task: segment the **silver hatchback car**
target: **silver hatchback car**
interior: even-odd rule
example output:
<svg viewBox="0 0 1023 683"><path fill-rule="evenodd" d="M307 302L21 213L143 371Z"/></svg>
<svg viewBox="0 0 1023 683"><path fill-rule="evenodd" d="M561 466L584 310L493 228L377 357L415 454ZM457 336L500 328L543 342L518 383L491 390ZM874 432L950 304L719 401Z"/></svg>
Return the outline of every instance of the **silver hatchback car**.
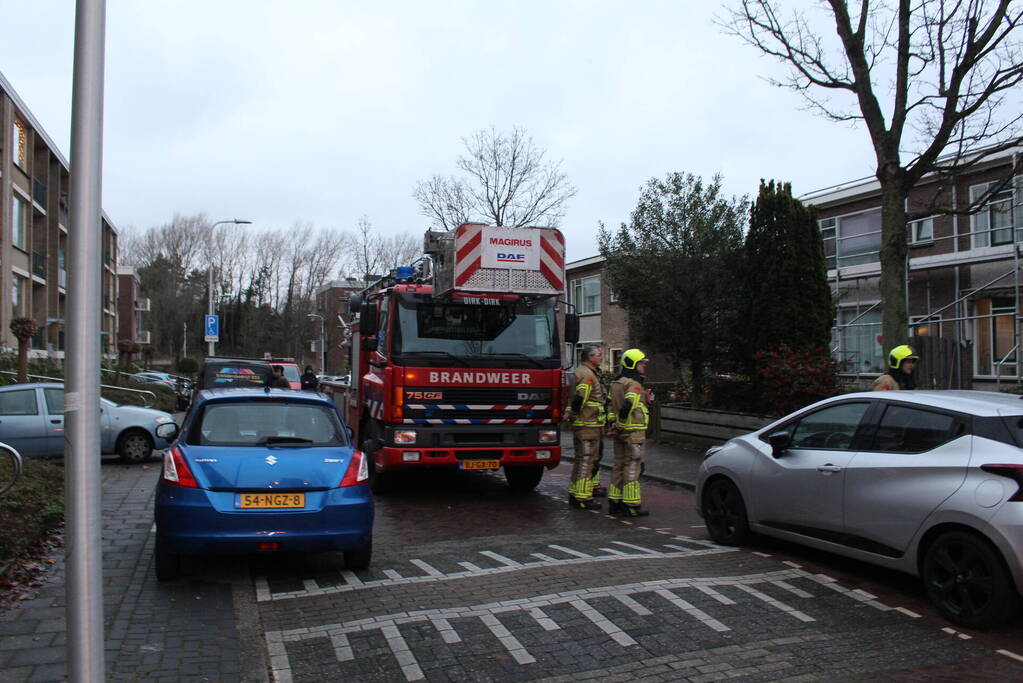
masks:
<svg viewBox="0 0 1023 683"><path fill-rule="evenodd" d="M1005 622L1018 610L1023 589L1023 398L1000 393L971 391L902 391L847 394L818 402L760 429L708 450L697 480L698 507L712 538L718 543L741 546L752 532L796 542L922 577L929 598L947 619L966 626L983 627Z"/></svg>

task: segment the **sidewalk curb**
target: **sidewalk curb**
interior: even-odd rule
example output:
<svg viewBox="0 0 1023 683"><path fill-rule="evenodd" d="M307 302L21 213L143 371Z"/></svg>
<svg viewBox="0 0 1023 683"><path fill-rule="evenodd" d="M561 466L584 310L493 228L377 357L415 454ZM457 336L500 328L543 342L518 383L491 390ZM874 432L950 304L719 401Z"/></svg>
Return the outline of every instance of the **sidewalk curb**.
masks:
<svg viewBox="0 0 1023 683"><path fill-rule="evenodd" d="M678 486L694 492L696 488L695 482L690 482L677 479L670 477L646 473L641 474L641 479L645 479ZM574 461L574 456L566 455L563 450L561 457L562 461L570 462ZM601 462L599 466L602 470L611 471L612 465Z"/></svg>

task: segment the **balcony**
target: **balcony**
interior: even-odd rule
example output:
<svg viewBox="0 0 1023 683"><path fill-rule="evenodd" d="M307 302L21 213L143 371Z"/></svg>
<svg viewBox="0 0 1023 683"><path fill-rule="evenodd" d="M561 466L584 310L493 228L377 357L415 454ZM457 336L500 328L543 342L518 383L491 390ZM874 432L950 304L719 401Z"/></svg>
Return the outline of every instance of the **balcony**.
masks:
<svg viewBox="0 0 1023 683"><path fill-rule="evenodd" d="M136 334L136 342L140 344L151 344L151 331L145 330L147 331L138 331Z"/></svg>
<svg viewBox="0 0 1023 683"><path fill-rule="evenodd" d="M104 310L109 310L110 306L110 299L109 295L104 295L102 298L102 305Z"/></svg>
<svg viewBox="0 0 1023 683"><path fill-rule="evenodd" d="M149 298L144 298L135 300L134 309L135 311L144 312L149 312L151 309L151 303Z"/></svg>
<svg viewBox="0 0 1023 683"><path fill-rule="evenodd" d="M58 286L62 288L67 288L67 271L62 268L58 270Z"/></svg>
<svg viewBox="0 0 1023 683"><path fill-rule="evenodd" d="M47 197L47 189L46 185L38 180L33 178L32 183L32 200L45 210Z"/></svg>
<svg viewBox="0 0 1023 683"><path fill-rule="evenodd" d="M45 279L46 255L37 251L32 251L32 274Z"/></svg>

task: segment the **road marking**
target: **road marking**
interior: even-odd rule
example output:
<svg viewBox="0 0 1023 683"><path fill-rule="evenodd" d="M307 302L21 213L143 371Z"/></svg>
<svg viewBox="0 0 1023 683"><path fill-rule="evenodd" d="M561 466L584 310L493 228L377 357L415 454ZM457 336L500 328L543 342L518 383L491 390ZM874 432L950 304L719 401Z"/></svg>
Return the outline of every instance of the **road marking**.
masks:
<svg viewBox="0 0 1023 683"><path fill-rule="evenodd" d="M1009 657L1018 661L1023 662L1023 656L1007 650L1003 649L998 649L1000 650L996 650L997 653Z"/></svg>
<svg viewBox="0 0 1023 683"><path fill-rule="evenodd" d="M769 558L773 556L770 554L757 551L753 551L752 554L762 557L767 558Z"/></svg>
<svg viewBox="0 0 1023 683"><path fill-rule="evenodd" d="M798 597L806 599L815 597L811 594L795 587L782 580L774 581L772 583L777 586L792 593Z"/></svg>
<svg viewBox="0 0 1023 683"><path fill-rule="evenodd" d="M799 564L791 561L786 560L781 563L796 568L802 568L802 565Z"/></svg>
<svg viewBox="0 0 1023 683"><path fill-rule="evenodd" d="M517 612L529 614L543 630L558 630L559 626L542 609L551 605L570 605L586 617L610 638L625 648L639 643L589 603L595 600L611 598L640 614L647 609L631 596L641 594L656 594L718 632L730 631L730 627L685 600L673 591L695 589L712 597L721 595L713 587L733 587L771 607L803 621L815 621L811 617L757 590L754 586L760 584L774 584L800 579L835 590L857 601L865 601L864 597L846 589L837 589L817 576L798 569L786 569L742 576L677 578L589 588L531 597L459 607L406 611L335 624L267 632L265 636L274 680L291 680L292 674L286 643L328 637L340 661L349 661L352 652L346 636L351 633L379 630L386 640L405 678L409 681L423 679L423 672L400 631L399 626L424 621L432 621L445 644L462 641L449 622L455 619L479 618L502 643L519 665L534 663L535 659L499 620L497 615ZM1011 657L1023 659L1014 653L999 651Z"/></svg>
<svg viewBox="0 0 1023 683"><path fill-rule="evenodd" d="M480 551L481 554L495 560L496 561L507 567L522 567L522 564L495 552L489 551Z"/></svg>
<svg viewBox="0 0 1023 683"><path fill-rule="evenodd" d="M319 587L315 580L307 579L303 581L304 588L308 591L316 591Z"/></svg>
<svg viewBox="0 0 1023 683"><path fill-rule="evenodd" d="M423 570L428 576L437 577L445 576L442 572L420 559L410 559L409 562Z"/></svg>
<svg viewBox="0 0 1023 683"><path fill-rule="evenodd" d="M808 575L810 579L832 590L845 595L865 604L869 605L881 611L891 611L893 608L883 604L875 599L868 598L866 592L847 589L838 584L837 580L829 576L822 574L815 574L813 575Z"/></svg>
<svg viewBox="0 0 1023 683"><path fill-rule="evenodd" d="M906 608L901 606L894 608L895 610L913 618L921 618L921 615Z"/></svg>
<svg viewBox="0 0 1023 683"><path fill-rule="evenodd" d="M348 585L357 586L363 585L363 581L356 575L350 570L341 570L341 575L345 580Z"/></svg>
<svg viewBox="0 0 1023 683"><path fill-rule="evenodd" d="M592 623L603 631L620 645L626 647L639 644L635 640L610 621L599 612L583 600L574 600L569 603L592 622Z"/></svg>
<svg viewBox="0 0 1023 683"><path fill-rule="evenodd" d="M696 549L687 548L665 544L664 548L670 548L676 552L650 551L632 554L621 550L606 548L603 555L594 555L557 545L551 547L572 557L558 559L538 552L530 554L538 560L488 568L482 568L470 562L457 563L466 570L446 574L420 559L414 559L408 561L422 570L424 574L407 577L392 569L383 569L381 573L387 578L372 580L361 580L352 573L352 579L338 585L310 588L309 583L301 590L272 593L265 578L255 578L257 602L262 602L318 596L379 587L457 579L556 566L564 566L598 562L639 560L657 558L695 557L725 553L736 552L736 549L720 546Z"/></svg>
<svg viewBox="0 0 1023 683"><path fill-rule="evenodd" d="M803 622L813 622L815 619L804 613L749 586L737 583L736 588L744 591L770 605L786 613Z"/></svg>
<svg viewBox="0 0 1023 683"><path fill-rule="evenodd" d="M653 614L652 611L647 608L632 598L627 595L622 594L614 596L619 602L630 609L639 616L649 616Z"/></svg>
<svg viewBox="0 0 1023 683"><path fill-rule="evenodd" d="M726 605L732 605L737 604L733 600L708 586L702 585L694 585L695 588L713 598L719 602Z"/></svg>
<svg viewBox="0 0 1023 683"><path fill-rule="evenodd" d="M648 548L620 541L612 541L613 544L628 548L642 552L652 554L659 554L659 552Z"/></svg>
<svg viewBox="0 0 1023 683"><path fill-rule="evenodd" d="M665 589L659 589L654 592L711 628L719 632L731 631L731 629L710 616L687 601L679 597L670 591Z"/></svg>
<svg viewBox="0 0 1023 683"><path fill-rule="evenodd" d="M533 663L537 661L494 615L489 614L480 616L481 620L506 648L511 656L521 665Z"/></svg>

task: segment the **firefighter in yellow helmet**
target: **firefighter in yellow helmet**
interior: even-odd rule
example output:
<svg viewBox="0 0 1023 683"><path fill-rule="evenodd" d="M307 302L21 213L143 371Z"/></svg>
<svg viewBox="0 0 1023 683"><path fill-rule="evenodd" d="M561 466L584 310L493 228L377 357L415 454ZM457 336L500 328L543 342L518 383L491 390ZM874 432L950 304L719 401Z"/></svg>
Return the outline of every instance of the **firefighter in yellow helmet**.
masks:
<svg viewBox="0 0 1023 683"><path fill-rule="evenodd" d="M600 508L600 504L593 500L596 486L599 481L599 470L598 461L605 422L605 409L607 390L601 380L600 366L604 356L601 346L592 345L584 348L581 361L576 368L571 403L565 419L571 421L575 459L568 489L569 505L577 509L588 510Z"/></svg>
<svg viewBox="0 0 1023 683"><path fill-rule="evenodd" d="M872 390L911 390L916 388L915 379L912 374L919 358L911 347L907 345L900 345L891 350L888 360L888 371L877 378L872 385Z"/></svg>
<svg viewBox="0 0 1023 683"><path fill-rule="evenodd" d="M611 386L611 409L608 418L614 420L614 426L611 431L614 437L614 457L611 482L608 491L609 513L634 517L645 516L650 513L641 507L639 478L643 461L643 447L649 416L643 389L647 359L644 353L638 349L630 349L624 352L621 361L621 372Z"/></svg>

